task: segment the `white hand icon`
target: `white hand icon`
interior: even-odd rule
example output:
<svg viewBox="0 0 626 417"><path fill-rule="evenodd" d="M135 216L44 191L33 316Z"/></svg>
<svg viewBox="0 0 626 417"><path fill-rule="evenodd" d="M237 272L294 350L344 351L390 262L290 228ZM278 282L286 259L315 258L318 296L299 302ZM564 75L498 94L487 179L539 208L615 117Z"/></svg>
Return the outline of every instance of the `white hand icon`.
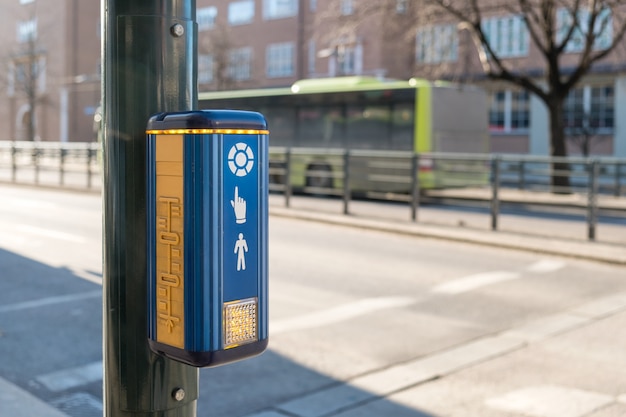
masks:
<svg viewBox="0 0 626 417"><path fill-rule="evenodd" d="M235 188L234 200L231 200L231 204L234 209L237 224L242 224L246 222L246 202L243 198L239 197L239 191L237 185Z"/></svg>

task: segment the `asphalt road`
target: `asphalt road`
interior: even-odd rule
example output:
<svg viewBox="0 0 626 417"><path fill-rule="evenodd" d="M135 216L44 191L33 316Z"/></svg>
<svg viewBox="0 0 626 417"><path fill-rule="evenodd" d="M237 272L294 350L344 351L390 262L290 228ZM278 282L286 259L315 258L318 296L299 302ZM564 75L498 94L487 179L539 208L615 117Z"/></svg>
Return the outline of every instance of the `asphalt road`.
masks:
<svg viewBox="0 0 626 417"><path fill-rule="evenodd" d="M480 416L485 417L602 417L626 415L626 335L619 331L626 325L626 270L623 266L370 230L276 216L270 218L270 348L262 356L232 365L201 371L198 417L324 417L406 417ZM0 389L23 401L24 416L101 416L101 269L100 198L94 194L0 186ZM8 406L0 393L0 416L23 417L3 412Z"/></svg>

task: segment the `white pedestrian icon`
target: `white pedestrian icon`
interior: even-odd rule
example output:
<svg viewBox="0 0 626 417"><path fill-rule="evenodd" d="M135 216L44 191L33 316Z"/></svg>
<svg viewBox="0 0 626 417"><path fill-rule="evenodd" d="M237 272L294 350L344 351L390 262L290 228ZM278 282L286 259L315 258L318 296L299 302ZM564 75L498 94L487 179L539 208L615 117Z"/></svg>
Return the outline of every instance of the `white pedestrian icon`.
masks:
<svg viewBox="0 0 626 417"><path fill-rule="evenodd" d="M245 257L245 253L248 252L248 248L246 240L244 238L243 233L239 233L237 242L235 243L234 253L237 254L237 271L245 270L246 268Z"/></svg>
<svg viewBox="0 0 626 417"><path fill-rule="evenodd" d="M234 199L230 201L235 213L236 223L238 224L242 224L246 222L246 200L241 197L239 197L239 193L238 186L235 186Z"/></svg>

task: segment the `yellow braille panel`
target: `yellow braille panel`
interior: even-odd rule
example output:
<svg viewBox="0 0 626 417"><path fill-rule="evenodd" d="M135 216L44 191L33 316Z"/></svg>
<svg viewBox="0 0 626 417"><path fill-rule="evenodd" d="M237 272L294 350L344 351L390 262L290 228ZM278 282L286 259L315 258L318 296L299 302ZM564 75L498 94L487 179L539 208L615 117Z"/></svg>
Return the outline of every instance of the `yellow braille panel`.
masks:
<svg viewBox="0 0 626 417"><path fill-rule="evenodd" d="M183 135L156 135L155 151L156 191L155 195L156 213L156 276L151 278L156 280L156 338L158 342L184 349L184 216L183 153Z"/></svg>

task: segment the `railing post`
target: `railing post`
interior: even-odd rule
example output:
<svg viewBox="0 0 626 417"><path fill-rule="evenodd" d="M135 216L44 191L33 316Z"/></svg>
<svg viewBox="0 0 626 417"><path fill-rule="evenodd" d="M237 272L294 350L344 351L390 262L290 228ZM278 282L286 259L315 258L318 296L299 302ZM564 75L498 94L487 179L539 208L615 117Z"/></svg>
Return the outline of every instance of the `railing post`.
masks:
<svg viewBox="0 0 626 417"><path fill-rule="evenodd" d="M589 177L588 184L588 207L587 214L588 236L588 240L595 240L596 236L596 228L598 212L597 200L598 182L599 166L598 161L595 159L588 162Z"/></svg>
<svg viewBox="0 0 626 417"><path fill-rule="evenodd" d="M32 157L34 161L35 165L35 184L39 186L40 168L40 163L39 165L40 159L40 155L41 149L35 147L33 151Z"/></svg>
<svg viewBox="0 0 626 417"><path fill-rule="evenodd" d="M288 209L290 206L290 200L292 195L291 172L291 148L287 148L285 156L285 189L284 194L285 192L285 205Z"/></svg>
<svg viewBox="0 0 626 417"><path fill-rule="evenodd" d="M526 187L525 186L525 161L521 160L519 166L519 189L523 191Z"/></svg>
<svg viewBox="0 0 626 417"><path fill-rule="evenodd" d="M17 175L17 150L16 145L13 141L11 148L12 168L12 182L15 183L17 179L16 177Z"/></svg>
<svg viewBox="0 0 626 417"><path fill-rule="evenodd" d="M91 147L87 147L87 187L89 190L92 186L92 169L93 155L94 151Z"/></svg>
<svg viewBox="0 0 626 417"><path fill-rule="evenodd" d="M621 194L621 165L623 165L619 162L616 162L615 173L614 197L619 197Z"/></svg>
<svg viewBox="0 0 626 417"><path fill-rule="evenodd" d="M419 172L419 154L413 154L411 161L411 219L413 222L417 221L417 211L419 204L420 191Z"/></svg>
<svg viewBox="0 0 626 417"><path fill-rule="evenodd" d="M492 195L490 207L491 219L491 229L497 231L499 210L500 206L499 197L500 169L500 157L496 155L492 157L491 162L492 191Z"/></svg>
<svg viewBox="0 0 626 417"><path fill-rule="evenodd" d="M343 156L343 214L345 215L349 214L349 203L351 198L350 179L350 151L346 150Z"/></svg>
<svg viewBox="0 0 626 417"><path fill-rule="evenodd" d="M59 151L60 153L60 158L59 177L59 181L61 186L65 185L64 184L65 170L65 161L66 151L62 146Z"/></svg>

